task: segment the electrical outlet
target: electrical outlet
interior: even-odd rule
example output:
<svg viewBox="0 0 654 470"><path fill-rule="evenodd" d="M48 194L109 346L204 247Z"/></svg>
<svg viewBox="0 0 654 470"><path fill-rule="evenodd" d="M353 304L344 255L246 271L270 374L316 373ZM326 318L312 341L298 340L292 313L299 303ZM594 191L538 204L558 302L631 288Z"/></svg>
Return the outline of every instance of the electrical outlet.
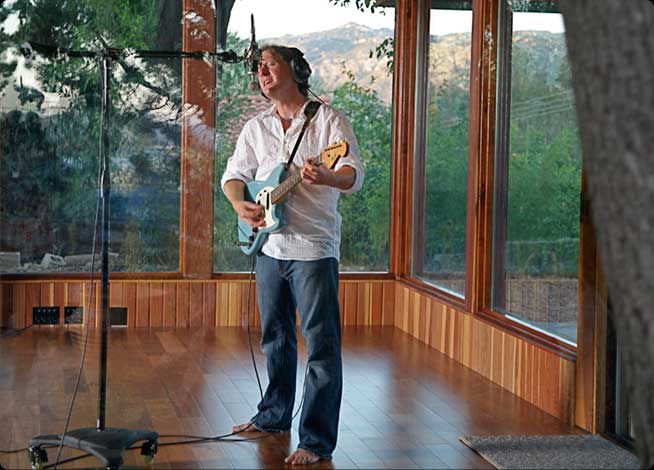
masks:
<svg viewBox="0 0 654 470"><path fill-rule="evenodd" d="M64 310L64 320L65 324L82 324L83 318L83 307L77 306L66 306Z"/></svg>
<svg viewBox="0 0 654 470"><path fill-rule="evenodd" d="M54 325L59 324L60 312L60 308L51 306L40 306L33 308L33 319L32 323L35 325Z"/></svg>
<svg viewBox="0 0 654 470"><path fill-rule="evenodd" d="M110 326L127 326L127 322L128 308L126 307L111 307L109 312L110 320Z"/></svg>

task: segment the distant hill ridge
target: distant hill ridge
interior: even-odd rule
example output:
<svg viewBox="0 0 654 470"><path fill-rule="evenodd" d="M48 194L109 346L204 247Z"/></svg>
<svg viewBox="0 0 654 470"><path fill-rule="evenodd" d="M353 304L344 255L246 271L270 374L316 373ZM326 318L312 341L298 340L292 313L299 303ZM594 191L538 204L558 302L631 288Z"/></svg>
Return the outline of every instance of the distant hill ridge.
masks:
<svg viewBox="0 0 654 470"><path fill-rule="evenodd" d="M392 77L387 68L385 58L369 57L371 52L386 39L394 36L394 30L387 28L377 29L351 22L342 26L328 30L296 35L287 34L279 37L262 39L261 44L277 44L295 46L303 51L313 70L311 82L314 87L323 90L331 90L345 83L347 79L346 70L352 71L361 86L369 86L376 91L383 101L390 103L392 91ZM445 81L455 81L466 80L470 65L470 33L454 33L440 36L432 36L430 50L431 63L429 77L433 84L437 85ZM535 75L550 76L560 65L566 54L564 35L560 33L552 33L540 31L519 31L514 33L513 45L514 51L529 47L529 67L533 69Z"/></svg>

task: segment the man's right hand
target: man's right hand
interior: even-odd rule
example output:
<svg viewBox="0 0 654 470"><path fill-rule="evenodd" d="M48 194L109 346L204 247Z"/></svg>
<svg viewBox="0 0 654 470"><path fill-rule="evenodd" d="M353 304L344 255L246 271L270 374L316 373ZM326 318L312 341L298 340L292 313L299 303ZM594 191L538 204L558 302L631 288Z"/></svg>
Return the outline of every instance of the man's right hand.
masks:
<svg viewBox="0 0 654 470"><path fill-rule="evenodd" d="M234 201L232 204L234 210L240 219L249 225L254 228L265 226L264 214L265 215L264 207L255 203L247 201Z"/></svg>

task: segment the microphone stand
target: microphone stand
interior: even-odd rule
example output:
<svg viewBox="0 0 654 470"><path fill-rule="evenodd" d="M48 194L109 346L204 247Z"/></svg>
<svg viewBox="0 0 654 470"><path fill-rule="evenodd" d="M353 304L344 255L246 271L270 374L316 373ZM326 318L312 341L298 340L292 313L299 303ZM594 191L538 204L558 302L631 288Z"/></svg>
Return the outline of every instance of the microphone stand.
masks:
<svg viewBox="0 0 654 470"><path fill-rule="evenodd" d="M109 203L111 187L109 149L109 120L111 108L110 91L110 73L112 62L127 52L116 49L108 49L100 53L88 51L73 51L30 42L30 49L49 55L82 58L100 58L102 71L102 98L100 154L101 180L100 192L102 217L101 256L101 313L100 317L101 333L99 381L99 402L97 424L96 428L83 428L66 432L63 436L55 434L37 436L30 440L28 452L32 469L40 469L48 460L46 450L41 446L65 446L85 451L97 457L107 470L116 470L122 466L124 452L138 442L142 442L141 453L149 464L157 453L159 434L153 431L106 428L107 348L109 323ZM194 58L203 59L212 58L225 62L234 63L250 59L239 57L232 51L211 53L199 52L135 51L128 55L151 58Z"/></svg>

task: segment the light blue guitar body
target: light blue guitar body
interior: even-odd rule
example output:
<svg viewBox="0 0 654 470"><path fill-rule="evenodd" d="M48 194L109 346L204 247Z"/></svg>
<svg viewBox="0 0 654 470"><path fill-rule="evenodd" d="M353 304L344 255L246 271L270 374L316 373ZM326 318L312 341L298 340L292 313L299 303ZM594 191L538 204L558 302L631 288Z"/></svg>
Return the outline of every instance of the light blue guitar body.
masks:
<svg viewBox="0 0 654 470"><path fill-rule="evenodd" d="M277 230L283 225L283 202L276 204L272 202L272 192L286 177L285 164L280 164L265 181L253 181L247 184L245 188L245 200L256 203L264 207L265 213L264 218L266 225L255 230L248 224L239 219L238 221L239 243L241 249L246 255L250 255L258 253L267 238L268 234Z"/></svg>
<svg viewBox="0 0 654 470"><path fill-rule="evenodd" d="M254 229L248 224L238 219L238 235L240 248L247 256L258 253L270 233L276 231L284 225L283 208L286 195L298 184L302 181L302 175L300 171L295 171L289 175L284 164L280 164L265 181L253 181L247 184L244 189L244 196L246 201L253 202L262 206L264 210L264 216L265 226ZM319 165L323 164L331 170L339 159L347 156L349 147L346 141L341 141L324 149L314 164Z"/></svg>

